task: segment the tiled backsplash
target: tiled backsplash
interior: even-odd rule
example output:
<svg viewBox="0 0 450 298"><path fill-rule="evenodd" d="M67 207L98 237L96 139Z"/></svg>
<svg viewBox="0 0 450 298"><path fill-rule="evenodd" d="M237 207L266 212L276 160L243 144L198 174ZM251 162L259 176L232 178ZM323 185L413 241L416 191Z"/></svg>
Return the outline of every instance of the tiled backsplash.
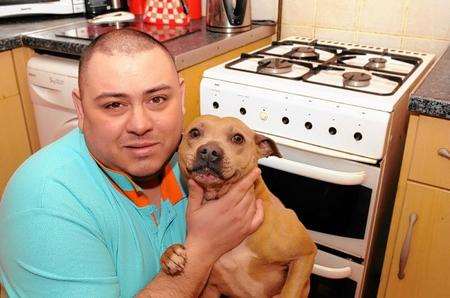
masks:
<svg viewBox="0 0 450 298"><path fill-rule="evenodd" d="M281 33L282 37L294 35L349 42L374 45L407 50L431 52L440 56L450 43L450 0L283 0L283 11Z"/></svg>

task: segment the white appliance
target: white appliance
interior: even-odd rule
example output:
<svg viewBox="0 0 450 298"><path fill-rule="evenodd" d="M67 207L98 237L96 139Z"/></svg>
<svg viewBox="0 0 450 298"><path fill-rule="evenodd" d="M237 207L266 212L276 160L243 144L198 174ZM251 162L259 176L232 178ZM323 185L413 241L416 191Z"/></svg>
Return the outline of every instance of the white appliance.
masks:
<svg viewBox="0 0 450 298"><path fill-rule="evenodd" d="M40 143L42 147L54 141L76 127L78 122L75 108L72 101L72 90L78 87L78 61L59 57L44 55L30 58L27 68L28 80L31 100L33 104L36 121Z"/></svg>
<svg viewBox="0 0 450 298"><path fill-rule="evenodd" d="M295 211L317 244L319 251L311 280L311 297L373 297L376 293L390 219L405 138L409 92L429 68L435 56L429 54L388 49L378 47L312 39L293 36L251 53L242 53L240 58L206 70L201 81L200 113L237 117L253 129L270 137L277 143L283 158L271 157L260 161L263 177L270 190L280 198L287 207Z"/></svg>
<svg viewBox="0 0 450 298"><path fill-rule="evenodd" d="M0 17L19 16L23 15L42 14L70 14L81 13L85 12L85 7L84 0L53 0L49 1L35 0L2 0L0 4Z"/></svg>

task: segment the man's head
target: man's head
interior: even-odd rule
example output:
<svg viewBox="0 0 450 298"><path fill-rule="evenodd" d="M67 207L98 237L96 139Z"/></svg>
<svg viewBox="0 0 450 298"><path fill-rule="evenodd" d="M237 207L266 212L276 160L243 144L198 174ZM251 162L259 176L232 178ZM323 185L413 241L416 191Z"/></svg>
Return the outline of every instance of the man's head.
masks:
<svg viewBox="0 0 450 298"><path fill-rule="evenodd" d="M72 92L79 119L79 127L83 132L89 149L95 158L111 169L124 172L134 177L147 177L157 173L177 148L181 134L183 115L184 83L178 76L172 57L162 45L145 33L129 29L122 29L109 32L99 37L86 49L80 61L79 72L79 89Z"/></svg>

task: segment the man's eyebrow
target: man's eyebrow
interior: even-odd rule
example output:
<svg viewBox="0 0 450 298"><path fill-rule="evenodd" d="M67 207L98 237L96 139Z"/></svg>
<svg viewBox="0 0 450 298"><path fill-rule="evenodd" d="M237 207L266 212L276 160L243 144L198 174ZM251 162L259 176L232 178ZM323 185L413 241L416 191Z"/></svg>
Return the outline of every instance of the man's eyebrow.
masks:
<svg viewBox="0 0 450 298"><path fill-rule="evenodd" d="M99 100L105 98L124 98L128 97L128 95L124 93L116 92L103 92L94 98L94 100Z"/></svg>
<svg viewBox="0 0 450 298"><path fill-rule="evenodd" d="M158 85L152 88L145 91L144 90L144 94L149 94L154 93L159 91L168 90L172 89L172 87L166 84L161 84L159 85Z"/></svg>

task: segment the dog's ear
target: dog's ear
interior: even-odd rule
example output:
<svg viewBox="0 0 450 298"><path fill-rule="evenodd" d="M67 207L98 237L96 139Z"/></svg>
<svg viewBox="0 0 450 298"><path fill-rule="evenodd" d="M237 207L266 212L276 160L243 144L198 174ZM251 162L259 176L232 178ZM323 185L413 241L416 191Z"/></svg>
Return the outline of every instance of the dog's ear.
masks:
<svg viewBox="0 0 450 298"><path fill-rule="evenodd" d="M256 133L255 136L255 142L258 148L259 154L260 152L260 157L263 157L276 156L281 158L282 156L279 151L274 141L271 139L261 134Z"/></svg>

